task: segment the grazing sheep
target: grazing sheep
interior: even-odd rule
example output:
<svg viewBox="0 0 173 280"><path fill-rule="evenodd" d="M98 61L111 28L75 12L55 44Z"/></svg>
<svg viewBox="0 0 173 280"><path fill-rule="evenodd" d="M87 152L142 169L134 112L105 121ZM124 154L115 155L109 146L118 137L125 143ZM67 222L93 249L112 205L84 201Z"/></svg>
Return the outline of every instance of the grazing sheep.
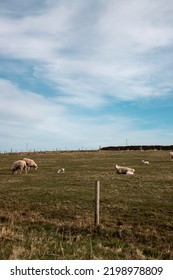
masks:
<svg viewBox="0 0 173 280"><path fill-rule="evenodd" d="M19 161L15 161L12 166L11 171L12 169L12 174L17 173L17 170L20 170L20 175L24 169L26 174L27 172L27 166L25 161L23 160L17 160Z"/></svg>
<svg viewBox="0 0 173 280"><path fill-rule="evenodd" d="M65 168L61 168L59 169L58 169L57 173L65 173Z"/></svg>
<svg viewBox="0 0 173 280"><path fill-rule="evenodd" d="M149 164L149 161L142 160L143 163L145 164Z"/></svg>
<svg viewBox="0 0 173 280"><path fill-rule="evenodd" d="M38 165L36 164L34 160L27 158L23 158L23 159L26 163L28 170L30 170L30 168L35 168L37 170L38 169Z"/></svg>
<svg viewBox="0 0 173 280"><path fill-rule="evenodd" d="M120 174L133 175L135 171L135 169L127 167L126 167L115 165L116 170L118 174Z"/></svg>
<svg viewBox="0 0 173 280"><path fill-rule="evenodd" d="M170 156L172 162L173 159L173 152L170 152Z"/></svg>

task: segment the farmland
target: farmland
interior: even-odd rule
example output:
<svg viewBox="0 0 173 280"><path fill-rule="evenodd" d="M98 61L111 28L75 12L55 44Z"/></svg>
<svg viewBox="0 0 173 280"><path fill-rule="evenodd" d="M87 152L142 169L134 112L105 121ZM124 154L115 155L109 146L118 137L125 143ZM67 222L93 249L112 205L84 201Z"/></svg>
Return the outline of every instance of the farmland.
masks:
<svg viewBox="0 0 173 280"><path fill-rule="evenodd" d="M19 259L48 259L97 259L159 259L173 259L173 164L170 160L168 151L102 151L74 151L21 154L0 154L0 260ZM33 158L39 166L38 170L30 170L27 175L26 173L12 175L10 169L13 162L25 156ZM100 226L94 226L94 188L96 179L100 181ZM135 175L123 175L115 174L115 163L135 168ZM57 169L62 167L66 168L64 174L58 174ZM150 165L144 165L141 161L142 159L150 161Z"/></svg>

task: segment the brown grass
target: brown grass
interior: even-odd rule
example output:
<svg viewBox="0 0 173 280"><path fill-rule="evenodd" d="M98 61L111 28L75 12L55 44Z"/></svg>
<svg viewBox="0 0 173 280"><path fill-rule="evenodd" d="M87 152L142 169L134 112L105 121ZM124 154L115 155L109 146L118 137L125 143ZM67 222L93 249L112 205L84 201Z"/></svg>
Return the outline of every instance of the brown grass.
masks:
<svg viewBox="0 0 173 280"><path fill-rule="evenodd" d="M11 154L0 154L0 259L173 259L173 241L172 237L173 227L173 210L172 206L173 196L173 163L169 159L168 153L163 151L133 152L91 151L93 152L74 152L34 153L30 156L38 163L39 167L38 171L32 170L27 174L11 175L10 168L14 160L19 159L23 155ZM100 180L101 184L100 207L100 227L94 227L94 192L95 180ZM135 175L129 176L115 174L114 164L120 164L135 168ZM66 174L57 174L57 169L65 166ZM150 165L143 165L141 159L150 160Z"/></svg>

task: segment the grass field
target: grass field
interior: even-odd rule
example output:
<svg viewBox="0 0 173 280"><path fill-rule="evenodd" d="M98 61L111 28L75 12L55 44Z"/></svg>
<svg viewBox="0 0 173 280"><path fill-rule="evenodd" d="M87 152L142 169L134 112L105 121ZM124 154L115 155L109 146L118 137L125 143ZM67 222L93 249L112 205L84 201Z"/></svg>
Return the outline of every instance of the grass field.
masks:
<svg viewBox="0 0 173 280"><path fill-rule="evenodd" d="M65 259L84 259L125 259L164 259L168 260L173 259L173 163L169 158L168 152L164 151L103 151L73 151L45 153L34 153L26 156L34 159L38 164L38 170L32 170L27 173L12 175L10 169L12 164L15 160L25 157L21 154L0 154L0 259L33 259ZM94 226L94 189L96 180L100 180L100 226ZM135 175L121 175L115 174L114 164L120 164L135 168ZM64 166L67 171L63 174L57 174L57 169ZM151 165L144 165L140 159L148 160Z"/></svg>

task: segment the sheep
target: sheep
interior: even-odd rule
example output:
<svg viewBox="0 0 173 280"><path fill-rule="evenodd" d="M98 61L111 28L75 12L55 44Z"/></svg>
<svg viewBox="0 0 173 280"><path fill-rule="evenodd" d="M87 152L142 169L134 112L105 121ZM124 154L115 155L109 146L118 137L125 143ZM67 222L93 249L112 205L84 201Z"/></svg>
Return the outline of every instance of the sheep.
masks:
<svg viewBox="0 0 173 280"><path fill-rule="evenodd" d="M31 168L35 168L37 170L38 169L38 165L36 164L34 160L28 158L24 158L22 159L26 162L27 168L29 171L30 169Z"/></svg>
<svg viewBox="0 0 173 280"><path fill-rule="evenodd" d="M23 160L18 160L14 162L11 168L12 172L12 174L17 173L17 170L21 169L20 170L20 175L24 169L26 174L27 172L27 166L25 161Z"/></svg>
<svg viewBox="0 0 173 280"><path fill-rule="evenodd" d="M57 170L57 173L65 173L65 168L61 168Z"/></svg>
<svg viewBox="0 0 173 280"><path fill-rule="evenodd" d="M115 165L116 171L119 175L120 174L133 175L135 171L135 169L127 167L119 166L120 165Z"/></svg>
<svg viewBox="0 0 173 280"><path fill-rule="evenodd" d="M173 159L173 152L170 152L170 156L172 162Z"/></svg>
<svg viewBox="0 0 173 280"><path fill-rule="evenodd" d="M143 163L145 164L149 164L149 161L142 160Z"/></svg>
<svg viewBox="0 0 173 280"><path fill-rule="evenodd" d="M128 169L126 173L126 175L133 175L135 170L133 169Z"/></svg>

